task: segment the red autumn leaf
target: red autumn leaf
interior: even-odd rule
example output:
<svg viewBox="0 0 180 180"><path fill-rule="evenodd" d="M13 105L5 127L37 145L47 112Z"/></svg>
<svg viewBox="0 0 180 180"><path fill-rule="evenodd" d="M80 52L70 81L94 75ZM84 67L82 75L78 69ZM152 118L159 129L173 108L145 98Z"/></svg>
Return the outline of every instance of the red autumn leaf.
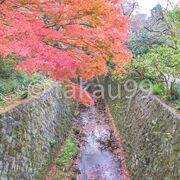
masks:
<svg viewBox="0 0 180 180"><path fill-rule="evenodd" d="M129 23L128 18L122 15L122 11L116 4L120 2L119 0L65 0L61 1L57 0L30 0L26 1L18 0L5 0L0 6L0 56L4 57L12 53L18 57L25 57L27 60L21 63L17 66L17 70L24 70L30 74L39 71L50 75L56 80L70 80L73 78L82 77L86 79L105 74L107 73L107 63L111 58L117 66L116 71L119 73L123 72L123 67L125 63L129 61L131 57L124 45L128 38L128 29ZM88 101L85 97L84 102Z"/></svg>

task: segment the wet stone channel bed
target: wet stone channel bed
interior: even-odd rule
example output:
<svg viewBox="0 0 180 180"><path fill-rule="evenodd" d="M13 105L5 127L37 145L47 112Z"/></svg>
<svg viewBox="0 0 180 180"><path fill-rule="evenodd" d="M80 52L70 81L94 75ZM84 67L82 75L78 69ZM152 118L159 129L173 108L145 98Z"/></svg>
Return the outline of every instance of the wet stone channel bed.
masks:
<svg viewBox="0 0 180 180"><path fill-rule="evenodd" d="M75 162L76 169L78 169L78 175L76 179L81 180L125 180L129 179L126 170L125 164L123 160L124 159L121 145L117 139L117 137L110 120L107 114L106 106L102 100L98 100L95 105L88 108L82 109L80 111L80 115L78 119L74 123L74 127L77 129L76 136L80 148L80 152Z"/></svg>

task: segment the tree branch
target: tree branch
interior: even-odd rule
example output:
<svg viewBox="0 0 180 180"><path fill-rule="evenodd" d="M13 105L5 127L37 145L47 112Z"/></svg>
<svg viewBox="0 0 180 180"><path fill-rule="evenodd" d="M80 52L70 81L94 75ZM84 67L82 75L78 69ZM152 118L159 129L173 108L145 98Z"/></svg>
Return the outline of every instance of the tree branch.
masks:
<svg viewBox="0 0 180 180"><path fill-rule="evenodd" d="M0 0L0 4L3 4L5 1L6 0Z"/></svg>

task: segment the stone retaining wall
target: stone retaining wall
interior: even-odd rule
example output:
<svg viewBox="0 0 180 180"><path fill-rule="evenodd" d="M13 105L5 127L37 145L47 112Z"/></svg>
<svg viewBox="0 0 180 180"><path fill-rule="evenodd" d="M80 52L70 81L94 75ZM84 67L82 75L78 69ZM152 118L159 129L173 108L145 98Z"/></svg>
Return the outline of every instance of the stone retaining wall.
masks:
<svg viewBox="0 0 180 180"><path fill-rule="evenodd" d="M29 180L42 179L47 170L47 169L53 158L58 146L62 145L65 139L70 127L71 123L71 116L70 118L72 104L71 107L63 96L63 93L57 84L51 89L43 93L41 96L25 102L10 110L0 115L0 179L3 180Z"/></svg>
<svg viewBox="0 0 180 180"><path fill-rule="evenodd" d="M144 99L145 94L140 91L137 92L135 96L130 100L125 97L129 95L122 87L121 92L121 98L114 101L107 97L110 110L121 135L124 144L124 148L126 152L126 156L127 162L131 176L133 180L180 180L180 117L179 113L172 108L168 106L164 103L158 98L152 95ZM103 83L107 85L108 83L112 85L112 91L115 95L117 92L117 82L112 82L106 79L107 80Z"/></svg>

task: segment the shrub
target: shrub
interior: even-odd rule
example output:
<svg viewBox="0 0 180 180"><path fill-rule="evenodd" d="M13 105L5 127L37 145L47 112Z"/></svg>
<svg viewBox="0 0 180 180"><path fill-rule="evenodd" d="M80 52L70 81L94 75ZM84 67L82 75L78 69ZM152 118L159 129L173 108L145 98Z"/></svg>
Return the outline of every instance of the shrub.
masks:
<svg viewBox="0 0 180 180"><path fill-rule="evenodd" d="M157 83L153 85L153 94L157 95L164 96L166 95L166 91L165 87L161 84L159 83Z"/></svg>
<svg viewBox="0 0 180 180"><path fill-rule="evenodd" d="M1 58L0 59L0 79L7 79L11 77L13 77L14 73L14 67L17 63L17 61L16 61L11 57L9 57L5 59Z"/></svg>
<svg viewBox="0 0 180 180"><path fill-rule="evenodd" d="M131 73L133 72L134 79L136 77L137 77L141 79L149 79L155 82L162 84L164 84L167 91L166 90L166 95L172 97L174 96L173 91L175 84L176 80L180 77L180 53L179 49L176 49L170 48L166 46L161 46L154 49L150 50L150 52L143 56L135 59L130 64L127 69L127 72Z"/></svg>
<svg viewBox="0 0 180 180"><path fill-rule="evenodd" d="M0 105L1 107L5 107L8 105L9 101L6 101L6 96L11 97L10 99L8 98L11 102L11 100L13 101L16 99L24 99L28 97L29 96L28 89L29 84L33 82L45 82L41 84L43 87L41 89L43 90L46 81L47 79L46 77L38 73L34 74L33 76L29 77L26 73L20 72L15 71L15 67L19 60L13 59L13 57L9 57L5 59L1 58L0 59ZM48 86L46 87L49 87L49 84L47 84Z"/></svg>

